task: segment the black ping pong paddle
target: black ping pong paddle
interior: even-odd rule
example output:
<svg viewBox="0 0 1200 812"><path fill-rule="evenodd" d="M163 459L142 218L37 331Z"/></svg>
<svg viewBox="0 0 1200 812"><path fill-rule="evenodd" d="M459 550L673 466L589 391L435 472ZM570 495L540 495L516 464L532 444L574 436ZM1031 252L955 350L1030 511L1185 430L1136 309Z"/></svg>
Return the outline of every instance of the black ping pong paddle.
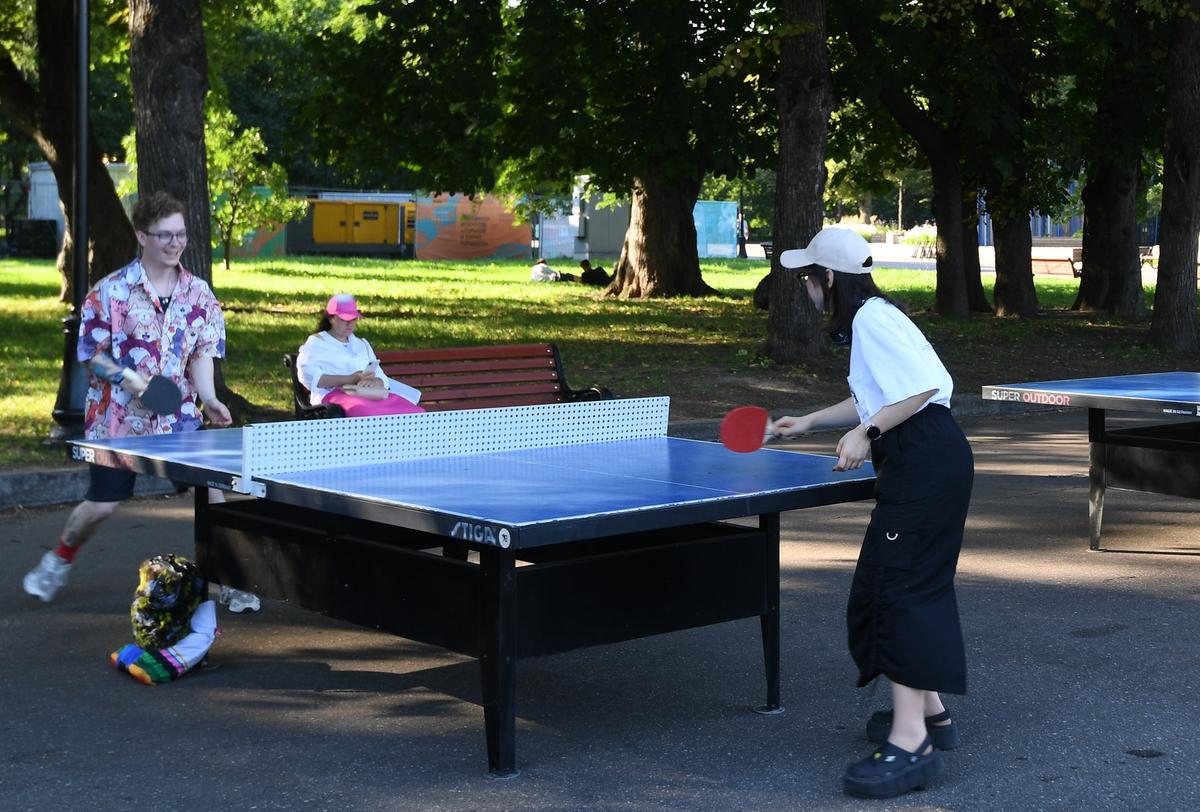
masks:
<svg viewBox="0 0 1200 812"><path fill-rule="evenodd" d="M112 358L105 354L99 354L91 359L90 368L99 376L119 385L124 381L130 381L136 394L147 408L159 415L173 414L178 409L182 400L182 394L178 386L168 378L161 375L153 376L148 380L135 370L118 365Z"/></svg>

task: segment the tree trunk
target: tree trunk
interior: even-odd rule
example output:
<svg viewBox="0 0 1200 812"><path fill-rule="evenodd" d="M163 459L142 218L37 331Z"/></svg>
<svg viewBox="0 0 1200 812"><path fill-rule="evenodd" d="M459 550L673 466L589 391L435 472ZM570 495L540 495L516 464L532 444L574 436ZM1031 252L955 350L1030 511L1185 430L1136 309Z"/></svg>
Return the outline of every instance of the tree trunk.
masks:
<svg viewBox="0 0 1200 812"><path fill-rule="evenodd" d="M715 293L701 278L693 213L701 182L693 178L672 182L663 181L648 175L634 180L630 221L621 253L614 270L614 279L606 293L625 299L682 296L703 296Z"/></svg>
<svg viewBox="0 0 1200 812"><path fill-rule="evenodd" d="M1195 17L1200 14L1200 0L1190 0L1184 7L1192 16L1182 15L1175 22L1168 51L1167 116L1159 266L1151 331L1151 340L1168 349L1195 353L1198 349L1196 301L1197 287L1197 252L1200 235L1200 24Z"/></svg>
<svg viewBox="0 0 1200 812"><path fill-rule="evenodd" d="M782 6L784 25L807 24L805 32L785 38L782 43L776 95L780 115L778 167L776 189L776 216L773 237L772 270L764 282L769 302L767 354L779 363L794 363L829 350L822 335L822 314L809 300L800 274L780 268L779 257L783 250L806 245L822 226L827 124L834 103L826 43L826 0L784 0Z"/></svg>
<svg viewBox="0 0 1200 812"><path fill-rule="evenodd" d="M956 318L965 318L969 312L963 264L963 239L961 149L952 130L938 124L908 93L909 89L897 85L890 74L871 77L878 82L878 98L900 127L914 139L930 164L933 187L933 208L937 229L937 279L935 297L935 309L939 314ZM848 35L855 49L861 53L868 53L874 47L860 22L851 15Z"/></svg>
<svg viewBox="0 0 1200 812"><path fill-rule="evenodd" d="M873 213L873 195L869 192L864 192L858 203L858 214L860 222L868 225L871 221L871 217Z"/></svg>
<svg viewBox="0 0 1200 812"><path fill-rule="evenodd" d="M964 286L970 312L993 314L993 309L983 289L979 253L978 223L979 219L978 200L979 196L972 183L969 193L964 188L962 232L963 264Z"/></svg>
<svg viewBox="0 0 1200 812"><path fill-rule="evenodd" d="M938 314L955 318L965 318L969 312L963 261L962 183L958 149L947 148L943 151L925 152L930 160L933 185L933 209L937 227L935 308ZM951 141L947 135L938 141Z"/></svg>
<svg viewBox="0 0 1200 812"><path fill-rule="evenodd" d="M130 0L131 76L135 99L138 187L142 192L165 191L185 204L188 245L182 256L182 264L198 277L212 284L212 251L205 140L204 100L207 93L207 61L200 0ZM217 394L237 419L258 408L226 387L219 359L214 365Z"/></svg>
<svg viewBox="0 0 1200 812"><path fill-rule="evenodd" d="M36 90L18 70L8 53L0 49L0 110L19 131L34 141L52 169L68 227L73 220L74 155L75 61L74 40L69 34L75 25L72 4L45 0L38 0L36 11L39 36L37 47L38 80ZM101 153L93 139L89 138L88 159L88 188L90 260L89 278L93 281L131 260L136 252L136 238L103 163ZM57 261L63 280L62 301L72 301L73 246L69 232Z"/></svg>
<svg viewBox="0 0 1200 812"><path fill-rule="evenodd" d="M1028 214L1013 215L1001 203L991 214L995 247L996 275L993 296L996 314L1000 316L1032 317L1037 315L1039 309L1031 265L1032 239Z"/></svg>
<svg viewBox="0 0 1200 812"><path fill-rule="evenodd" d="M1134 155L1129 163L1096 163L1089 168L1088 177L1082 193L1084 205L1084 229L1082 246L1083 266L1080 287L1072 310L1107 312L1129 318L1144 318L1145 314L1136 228L1137 194L1137 161Z"/></svg>
<svg viewBox="0 0 1200 812"><path fill-rule="evenodd" d="M163 190L185 203L188 244L182 258L183 265L202 279L212 283L212 255L204 126L204 102L207 91L207 61L200 0L130 0L131 76L135 100L138 188L144 193Z"/></svg>
<svg viewBox="0 0 1200 812"><path fill-rule="evenodd" d="M1148 138L1147 127L1135 97L1148 93L1142 74L1146 72L1145 54L1155 45L1147 36L1147 16L1139 12L1138 3L1124 2L1112 5L1113 24L1110 41L1102 44L1109 54L1100 79L1090 131L1099 135L1090 139L1085 151L1085 171L1087 179L1082 194L1084 204L1083 267L1079 291L1072 310L1107 312L1129 318L1146 317L1136 228L1139 193L1139 168Z"/></svg>
<svg viewBox="0 0 1200 812"><path fill-rule="evenodd" d="M952 133L938 125L899 88L888 84L879 91L880 101L902 128L912 136L930 163L933 188L933 210L937 228L935 309L941 315L963 319L969 312L963 263L962 173L960 163L960 149Z"/></svg>

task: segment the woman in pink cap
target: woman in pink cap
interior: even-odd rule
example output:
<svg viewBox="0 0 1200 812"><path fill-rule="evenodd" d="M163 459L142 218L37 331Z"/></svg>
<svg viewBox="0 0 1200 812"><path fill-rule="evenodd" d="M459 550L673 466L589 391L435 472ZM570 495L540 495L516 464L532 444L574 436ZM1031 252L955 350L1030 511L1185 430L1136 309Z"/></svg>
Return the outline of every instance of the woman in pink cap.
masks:
<svg viewBox="0 0 1200 812"><path fill-rule="evenodd" d="M351 417L421 412L419 391L400 382L391 379L380 370L378 360L369 343L354 334L357 321L361 315L354 297L349 294L338 294L331 297L319 322L317 332L309 337L299 351L297 362L299 380L309 389L311 403L337 404Z"/></svg>

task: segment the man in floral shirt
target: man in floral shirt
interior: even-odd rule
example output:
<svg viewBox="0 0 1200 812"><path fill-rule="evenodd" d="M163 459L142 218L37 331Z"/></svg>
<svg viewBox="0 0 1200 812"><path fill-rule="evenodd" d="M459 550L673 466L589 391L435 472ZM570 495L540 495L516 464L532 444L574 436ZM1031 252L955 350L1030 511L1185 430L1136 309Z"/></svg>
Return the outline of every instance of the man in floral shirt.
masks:
<svg viewBox="0 0 1200 812"><path fill-rule="evenodd" d="M179 264L187 239L182 203L159 191L139 199L131 217L141 249L139 258L97 282L82 305L78 357L83 363L102 353L148 378L162 374L177 383L184 398L176 413L157 416L123 383L117 386L92 374L85 404L85 435L88 439L178 433L202 428L201 404L213 425L230 425L231 414L215 393L213 359L225 356L225 326L220 306L209 286ZM56 549L46 552L38 566L26 575L23 584L25 592L47 603L65 583L77 552L120 502L133 494L135 473L92 464L86 498L70 514Z"/></svg>

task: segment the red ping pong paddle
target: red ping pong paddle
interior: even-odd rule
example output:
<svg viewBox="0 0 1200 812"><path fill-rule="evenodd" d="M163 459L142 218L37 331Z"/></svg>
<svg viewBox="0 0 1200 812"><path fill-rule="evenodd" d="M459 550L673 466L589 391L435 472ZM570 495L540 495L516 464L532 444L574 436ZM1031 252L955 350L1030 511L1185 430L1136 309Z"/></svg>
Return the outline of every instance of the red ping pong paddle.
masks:
<svg viewBox="0 0 1200 812"><path fill-rule="evenodd" d="M769 422L769 414L765 408L754 406L741 406L733 409L726 414L720 423L719 432L720 442L729 450L739 453L747 453L760 449L767 436L766 430Z"/></svg>
<svg viewBox="0 0 1200 812"><path fill-rule="evenodd" d="M136 394L147 408L159 415L173 414L178 409L182 400L182 395L178 386L168 378L160 375L154 376L148 380L135 370L118 365L112 358L104 354L99 354L91 359L90 368L99 376L119 385L124 381L130 381Z"/></svg>

